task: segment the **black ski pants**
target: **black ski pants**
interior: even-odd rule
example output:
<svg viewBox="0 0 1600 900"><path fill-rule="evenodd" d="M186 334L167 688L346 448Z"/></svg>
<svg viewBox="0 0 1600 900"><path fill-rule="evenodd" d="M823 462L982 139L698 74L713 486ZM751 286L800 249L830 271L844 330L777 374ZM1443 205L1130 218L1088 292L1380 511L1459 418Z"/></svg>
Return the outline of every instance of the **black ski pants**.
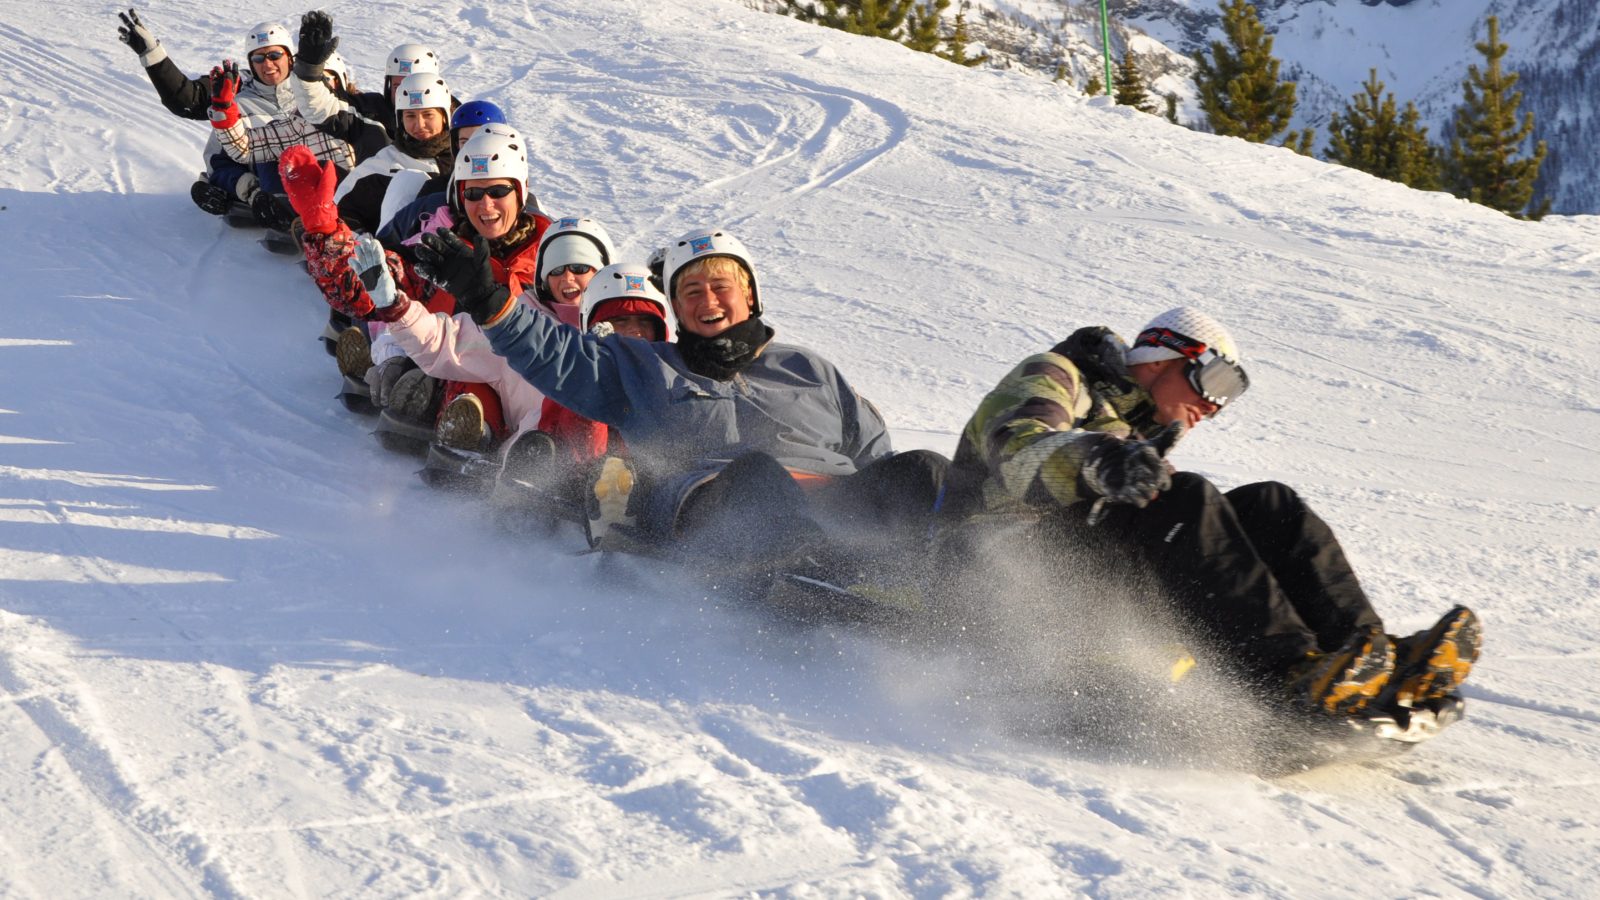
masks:
<svg viewBox="0 0 1600 900"><path fill-rule="evenodd" d="M836 477L808 492L774 457L762 451L752 452L735 459L689 497L678 517L677 532L689 545L699 550L748 559L780 555L826 535L847 540L868 537L914 537L925 533L932 522L934 506L950 464L946 458L934 451L916 450L881 458L849 476Z"/></svg>
<svg viewBox="0 0 1600 900"><path fill-rule="evenodd" d="M1175 473L1172 487L1144 508L1112 507L1098 526L1086 525L1080 505L1069 510L1069 535L1093 544L1106 540L1133 547L1163 583L1179 616L1189 625L1239 654L1243 663L1263 674L1279 674L1308 652L1337 650L1359 627L1380 622L1332 531L1292 488L1277 482L1254 483L1223 493L1200 474Z"/></svg>

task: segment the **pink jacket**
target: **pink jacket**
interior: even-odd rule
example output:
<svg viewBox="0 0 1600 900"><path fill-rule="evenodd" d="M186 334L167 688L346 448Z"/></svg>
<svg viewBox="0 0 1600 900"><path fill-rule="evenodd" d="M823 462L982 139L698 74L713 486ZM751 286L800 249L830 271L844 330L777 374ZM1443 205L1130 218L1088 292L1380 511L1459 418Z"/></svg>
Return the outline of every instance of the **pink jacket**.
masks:
<svg viewBox="0 0 1600 900"><path fill-rule="evenodd" d="M513 431L513 436L527 430L538 428L544 399L542 394L509 366L505 359L495 354L481 328L464 312L449 318L442 314L431 314L419 304L414 303L401 317L388 325L388 332L405 354L429 375L441 379L489 384L499 395L506 423ZM532 292L524 292L518 300L536 311L550 314L532 301ZM572 306L574 325L579 307Z"/></svg>

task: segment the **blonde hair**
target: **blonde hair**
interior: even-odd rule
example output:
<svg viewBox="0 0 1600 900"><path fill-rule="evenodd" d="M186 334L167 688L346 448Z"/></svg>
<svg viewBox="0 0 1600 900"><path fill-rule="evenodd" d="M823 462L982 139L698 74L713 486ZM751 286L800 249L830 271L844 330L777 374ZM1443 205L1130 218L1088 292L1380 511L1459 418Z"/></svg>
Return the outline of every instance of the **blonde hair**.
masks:
<svg viewBox="0 0 1600 900"><path fill-rule="evenodd" d="M676 286L684 277L692 275L703 275L709 278L718 275L732 275L737 278L747 300L752 299L751 280L748 270L737 260L727 257L712 257L694 261L677 272L674 276L674 295L676 295Z"/></svg>

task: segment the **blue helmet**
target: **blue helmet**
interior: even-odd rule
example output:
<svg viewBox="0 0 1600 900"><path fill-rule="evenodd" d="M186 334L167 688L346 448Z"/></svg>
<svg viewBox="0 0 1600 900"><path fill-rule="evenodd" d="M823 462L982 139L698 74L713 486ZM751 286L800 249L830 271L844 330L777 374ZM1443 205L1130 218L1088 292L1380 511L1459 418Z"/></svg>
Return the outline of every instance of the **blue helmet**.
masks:
<svg viewBox="0 0 1600 900"><path fill-rule="evenodd" d="M492 123L507 123L505 116L499 107L489 101L475 100L462 104L451 117L450 127L452 131L463 127L480 126Z"/></svg>

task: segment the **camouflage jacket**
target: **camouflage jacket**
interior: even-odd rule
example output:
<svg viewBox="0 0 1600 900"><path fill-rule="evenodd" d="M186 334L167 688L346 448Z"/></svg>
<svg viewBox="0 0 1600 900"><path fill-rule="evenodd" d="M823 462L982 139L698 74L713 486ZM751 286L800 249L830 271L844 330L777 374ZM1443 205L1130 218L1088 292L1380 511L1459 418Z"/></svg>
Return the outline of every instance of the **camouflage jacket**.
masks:
<svg viewBox="0 0 1600 900"><path fill-rule="evenodd" d="M1155 405L1149 394L1129 375L1124 358L1126 344L1107 328L1083 328L1047 352L1024 359L985 397L964 429L958 445L942 510L954 516L1042 511L1093 498L1094 494L1080 495L1079 473L1085 458L1095 447L1112 438L1146 439L1156 434Z"/></svg>

